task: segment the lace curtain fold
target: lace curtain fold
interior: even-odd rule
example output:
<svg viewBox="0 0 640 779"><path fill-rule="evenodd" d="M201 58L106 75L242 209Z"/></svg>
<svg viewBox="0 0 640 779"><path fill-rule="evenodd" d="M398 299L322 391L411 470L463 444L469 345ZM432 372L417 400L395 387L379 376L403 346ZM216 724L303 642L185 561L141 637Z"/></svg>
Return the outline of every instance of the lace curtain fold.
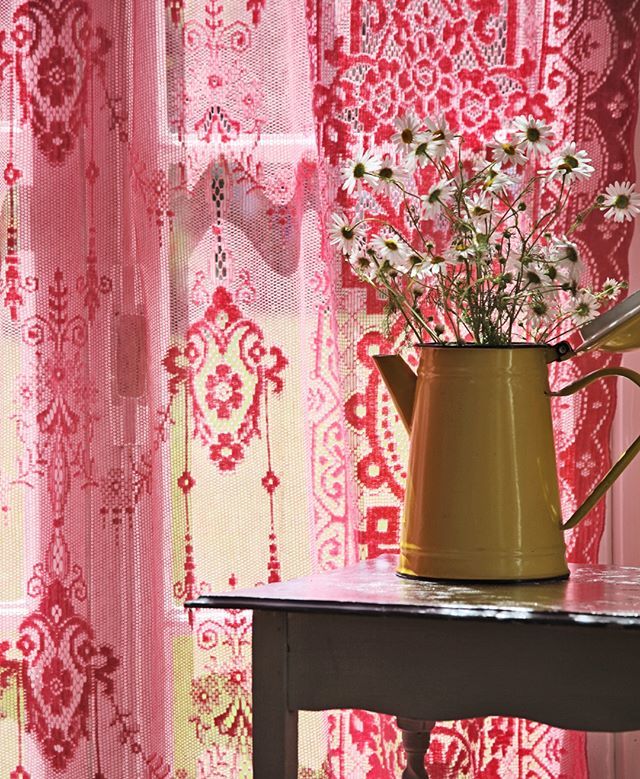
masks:
<svg viewBox="0 0 640 779"><path fill-rule="evenodd" d="M7 0L0 8L0 332L4 367L0 380L0 529L3 553L0 587L0 775L12 777L231 779L251 776L250 613L222 611L188 618L183 601L203 592L289 579L397 549L408 443L369 358L397 345L401 334L383 330L380 304L335 257L324 233L327 217L345 202L336 173L341 160L359 146L387 143L395 116L409 108L423 115L442 112L476 144L515 114L531 112L552 119L560 135L587 148L599 171L582 198L611 180L634 179L632 142L637 114L639 4L601 0L366 1L228 0ZM428 758L433 779L577 779L588 776L583 736L524 721L492 719L438 724ZM382 779L399 774L402 757L394 721L374 713L347 711L302 716L301 741L303 779ZM564 512L589 492L609 461L608 440L615 400L613 387L601 384L554 406ZM599 224L577 234L594 279L626 276L630 231ZM605 510L600 505L570 541L571 560L595 561ZM554 382L613 362L614 358L591 356L554 368Z"/></svg>

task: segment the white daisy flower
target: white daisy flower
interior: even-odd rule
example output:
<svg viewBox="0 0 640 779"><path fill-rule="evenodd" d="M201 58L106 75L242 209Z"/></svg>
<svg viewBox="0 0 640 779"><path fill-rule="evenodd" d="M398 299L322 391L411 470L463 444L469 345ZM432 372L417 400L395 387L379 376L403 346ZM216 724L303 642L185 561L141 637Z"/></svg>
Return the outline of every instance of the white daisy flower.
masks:
<svg viewBox="0 0 640 779"><path fill-rule="evenodd" d="M411 253L409 247L397 236L390 232L386 232L374 238L371 244L381 258L387 261L395 268L401 272L407 272L411 267L409 257Z"/></svg>
<svg viewBox="0 0 640 779"><path fill-rule="evenodd" d="M423 218L429 218L438 214L442 209L443 205L451 201L451 196L454 190L454 183L450 180L443 179L434 185L427 194L421 197Z"/></svg>
<svg viewBox="0 0 640 779"><path fill-rule="evenodd" d="M407 168L411 171L415 170L416 166L425 167L433 161L443 156L442 151L443 142L439 140L433 140L429 134L423 133L417 138L417 144L410 152L407 158Z"/></svg>
<svg viewBox="0 0 640 779"><path fill-rule="evenodd" d="M504 194L508 188L517 184L517 182L513 177L501 170L500 165L496 164L491 167L486 173L485 179L482 187L488 192L494 194Z"/></svg>
<svg viewBox="0 0 640 779"><path fill-rule="evenodd" d="M429 260L424 256L414 252L411 252L407 258L410 265L410 274L412 277L419 278L421 277L421 269L424 264Z"/></svg>
<svg viewBox="0 0 640 779"><path fill-rule="evenodd" d="M548 261L544 266L546 274L551 284L555 287L560 287L577 283L578 278L574 279L571 276L566 267Z"/></svg>
<svg viewBox="0 0 640 779"><path fill-rule="evenodd" d="M602 291L608 298L612 300L616 299L619 295L621 291L625 286L624 284L612 278L607 278L603 284Z"/></svg>
<svg viewBox="0 0 640 779"><path fill-rule="evenodd" d="M401 165L396 164L390 155L385 154L380 162L380 166L371 182L376 187L380 187L384 189L388 192L395 187L394 180L402 184L405 182L407 175L406 169Z"/></svg>
<svg viewBox="0 0 640 779"><path fill-rule="evenodd" d="M464 200L468 214L469 220L475 224L485 221L491 214L491 203L484 192L472 194L470 197L465 196Z"/></svg>
<svg viewBox="0 0 640 779"><path fill-rule="evenodd" d="M550 161L551 168L547 170L540 170L539 173L543 175L548 175L550 180L556 178L565 177L569 184L574 178L578 180L589 178L595 169L590 163L591 160L585 150L578 151L574 141L560 150Z"/></svg>
<svg viewBox="0 0 640 779"><path fill-rule="evenodd" d="M522 278L526 286L532 289L537 289L552 286L553 283L547 273L547 269L542 263L534 262L522 263Z"/></svg>
<svg viewBox="0 0 640 779"><path fill-rule="evenodd" d="M549 302L540 296L529 298L525 306L525 315L528 322L533 329L539 329L550 323L553 318L553 313Z"/></svg>
<svg viewBox="0 0 640 779"><path fill-rule="evenodd" d="M476 247L472 244L461 244L455 244L448 248L444 253L444 258L447 263L452 264L458 264L464 262L465 259L469 259L476 256Z"/></svg>
<svg viewBox="0 0 640 779"><path fill-rule="evenodd" d="M447 265L450 264L447 258L441 255L435 255L425 259L423 263L416 267L415 272L416 278L423 280L429 277L437 276L435 275L446 272Z"/></svg>
<svg viewBox="0 0 640 779"><path fill-rule="evenodd" d="M380 168L380 159L371 151L359 152L342 167L341 172L344 179L342 188L346 190L348 194L352 194L355 188L359 189L366 178L370 182L374 173Z"/></svg>
<svg viewBox="0 0 640 779"><path fill-rule="evenodd" d="M378 272L379 266L374 257L367 251L367 247L364 241L358 241L351 252L346 258L349 263L357 275L363 276L369 279L374 279Z"/></svg>
<svg viewBox="0 0 640 779"><path fill-rule="evenodd" d="M569 240L566 236L555 239L550 249L549 255L552 262L556 263L560 270L565 272L573 282L578 282L584 271L584 266L581 260L577 245Z"/></svg>
<svg viewBox="0 0 640 779"><path fill-rule="evenodd" d="M473 258L482 254L482 247L478 246L477 242L468 238L460 238L454 242L444 254L448 261L457 263L462 261L466 258Z"/></svg>
<svg viewBox="0 0 640 779"><path fill-rule="evenodd" d="M423 287L428 287L436 282L438 273L443 266L438 262L432 263L430 258L421 258L421 261L413 265L410 272L411 277Z"/></svg>
<svg viewBox="0 0 640 779"><path fill-rule="evenodd" d="M430 141L434 146L432 156L436 159L441 159L445 156L451 145L454 135L453 131L449 127L443 113L434 119L428 118L425 119L425 125L431 134Z"/></svg>
<svg viewBox="0 0 640 779"><path fill-rule="evenodd" d="M354 224L350 221L341 213L334 213L331 218L331 225L329 229L330 239L330 243L334 245L338 245L344 253L350 253L354 248L358 237L363 235L364 227L362 223Z"/></svg>
<svg viewBox="0 0 640 779"><path fill-rule="evenodd" d="M424 260L424 261L414 265L411 270L410 275L414 278L419 282L423 284L433 275L429 267L430 264L428 260Z"/></svg>
<svg viewBox="0 0 640 779"><path fill-rule="evenodd" d="M604 212L605 219L609 219L613 218L616 222L621 222L626 220L631 221L640 213L640 194L635 192L635 184L627 181L621 183L616 181L614 184L611 184L606 188L603 202L601 208Z"/></svg>
<svg viewBox="0 0 640 779"><path fill-rule="evenodd" d="M573 301L571 306L572 320L576 325L581 326L592 320L597 315L599 304L594 295L587 290L582 290L577 295Z"/></svg>
<svg viewBox="0 0 640 779"><path fill-rule="evenodd" d="M409 255L405 256L398 256L394 259L392 263L392 267L398 272L402 274L406 274L411 272L414 267Z"/></svg>
<svg viewBox="0 0 640 779"><path fill-rule="evenodd" d="M417 143L420 136L420 123L414 112L407 112L407 113L395 119L394 124L396 131L391 137L391 140L401 152L409 152Z"/></svg>
<svg viewBox="0 0 640 779"><path fill-rule="evenodd" d="M528 161L526 156L513 135L504 131L495 134L494 140L488 145L492 152L492 157L494 161L507 165L509 164L524 165Z"/></svg>
<svg viewBox="0 0 640 779"><path fill-rule="evenodd" d="M447 271L447 266L451 264L446 256L434 255L436 256L431 257L430 268L432 272L432 275L444 273Z"/></svg>
<svg viewBox="0 0 640 779"><path fill-rule="evenodd" d="M448 125L447 120L441 112L435 119L427 118L424 121L427 128L432 134L435 140L445 141L449 145L452 141L455 134Z"/></svg>
<svg viewBox="0 0 640 779"><path fill-rule="evenodd" d="M551 126L547 125L530 115L527 117L522 115L513 120L514 138L520 144L524 144L525 149L532 157L547 153L549 150L549 142L553 140L554 136Z"/></svg>
<svg viewBox="0 0 640 779"><path fill-rule="evenodd" d="M491 167L495 167L499 168L500 166L489 160L482 154L477 153L472 155L471 162L471 167L474 173L479 173L483 171L488 172Z"/></svg>

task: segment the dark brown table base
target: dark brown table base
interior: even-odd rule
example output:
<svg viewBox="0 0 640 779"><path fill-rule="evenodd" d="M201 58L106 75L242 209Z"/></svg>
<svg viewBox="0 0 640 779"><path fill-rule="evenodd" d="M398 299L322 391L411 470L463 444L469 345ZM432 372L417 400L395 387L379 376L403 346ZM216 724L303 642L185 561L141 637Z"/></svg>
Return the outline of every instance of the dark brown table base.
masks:
<svg viewBox="0 0 640 779"><path fill-rule="evenodd" d="M360 708L396 715L408 759L404 779L425 779L424 758L434 721L493 715L521 717L569 729L600 731L640 730L640 569L598 566L573 566L569 581L523 585L452 585L402 580L394 575L395 559L388 556L337 571L285 583L201 598L188 605L200 608L253 608L253 675L254 779L297 779L297 711Z"/></svg>

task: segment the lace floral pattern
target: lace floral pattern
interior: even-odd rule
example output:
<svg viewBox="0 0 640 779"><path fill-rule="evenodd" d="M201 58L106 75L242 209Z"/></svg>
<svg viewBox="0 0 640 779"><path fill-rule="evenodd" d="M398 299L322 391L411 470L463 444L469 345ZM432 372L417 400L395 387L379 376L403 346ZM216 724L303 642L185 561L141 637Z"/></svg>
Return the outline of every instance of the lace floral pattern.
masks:
<svg viewBox="0 0 640 779"><path fill-rule="evenodd" d="M0 751L0 766L11 779L145 777L152 779L248 779L251 775L251 617L238 610L185 616L184 602L204 592L273 582L396 550L405 480L407 438L372 365L371 355L399 345L398 329L384 329L381 303L340 265L325 237L326 216L350 197L336 188L338 163L360 146L389 144L393 119L404 110L444 115L464 131L473 147L516 113L542 114L588 151L603 180L633 178L632 143L638 104L638 20L636 3L545 0L340 0L336 2L181 0L12 0L0 8L0 341L5 358L0 386L0 533L4 540L0 600L11 605L0 614L0 719L9 738ZM536 724L495 718L437 725L428 758L430 777L466 779L587 778L584 738ZM380 714L329 712L302 723L303 779L385 779L400 772L403 758L394 721ZM615 395L600 383L554 408L564 512L588 493L606 464ZM630 230L609 231L606 224L580 247L595 281L625 276ZM604 519L601 505L570 539L572 560L595 560ZM552 368L552 380L565 385L579 368L567 363ZM581 373L614 362L597 355L582 358Z"/></svg>

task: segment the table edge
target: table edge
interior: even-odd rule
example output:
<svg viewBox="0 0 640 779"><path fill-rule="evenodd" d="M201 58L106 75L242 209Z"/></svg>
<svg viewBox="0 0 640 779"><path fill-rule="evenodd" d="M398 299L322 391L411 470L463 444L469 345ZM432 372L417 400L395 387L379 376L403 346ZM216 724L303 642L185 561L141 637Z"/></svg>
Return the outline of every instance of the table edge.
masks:
<svg viewBox="0 0 640 779"><path fill-rule="evenodd" d="M585 626L633 629L640 629L640 616L592 614L565 612L537 612L533 611L467 607L440 607L408 606L393 604L364 604L353 602L300 601L264 598L239 597L219 595L213 596L201 595L196 599L185 602L185 607L191 609L214 609L316 613L375 616L427 618L432 619L513 622L527 624L547 624L573 626Z"/></svg>

